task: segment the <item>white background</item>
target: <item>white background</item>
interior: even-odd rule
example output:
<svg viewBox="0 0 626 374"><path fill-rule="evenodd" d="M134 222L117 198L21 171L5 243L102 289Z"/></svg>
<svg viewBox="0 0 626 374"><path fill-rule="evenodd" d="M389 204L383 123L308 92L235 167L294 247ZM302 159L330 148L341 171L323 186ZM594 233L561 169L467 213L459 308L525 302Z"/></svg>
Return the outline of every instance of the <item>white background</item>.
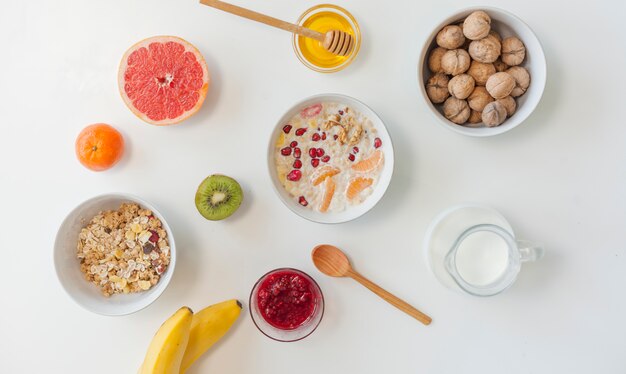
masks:
<svg viewBox="0 0 626 374"><path fill-rule="evenodd" d="M417 51L436 23L458 9L475 4L458 1L339 1L359 20L364 38L361 52L354 64L340 74L322 75L306 69L294 56L289 34L201 6L194 0L104 1L7 1L0 12L0 106L2 110L0 145L0 248L1 254L0 373L134 373L158 325L182 304L197 309L227 298L246 300L256 278L274 267L293 266L309 272L319 281L326 297L327 311L319 330L301 343L273 342L257 331L246 312L227 337L198 362L192 373L626 373L626 132L625 111L626 32L623 24L626 7L622 1L571 2L488 1L488 5L505 8L525 20L542 41L548 63L548 80L543 99L534 114L521 126L501 136L483 139L463 137L438 126L419 94L416 81ZM329 226L306 222L283 206L273 191L264 165L267 140L274 123L295 100L323 92L345 93L366 102L384 119L395 142L396 172L386 195L370 213L351 223ZM116 191L137 194L158 206L174 229L180 261L168 290L153 305L134 315L113 318L90 314L71 301L55 278L51 253L57 228L71 208L94 195ZM467 200L494 206L508 218L519 237L545 242L547 253L541 262L525 266L516 284L504 294L490 298L475 298L444 289L427 270L422 250L423 235L431 219L441 210ZM162 34L178 35L195 44L206 58L213 81L202 111L182 125L161 129L141 122L125 107L117 92L117 65L126 48L142 38ZM311 247L326 241L347 250L358 270L434 317L428 328L400 313L351 280L326 278L315 270L309 257ZM88 171L76 161L72 144L84 125L106 121L121 130L128 144L128 154L116 168L99 174ZM238 178L245 191L244 205L232 218L210 223L199 216L193 203L196 187L203 178L216 171ZM239 4L292 21L316 1L238 0Z"/></svg>

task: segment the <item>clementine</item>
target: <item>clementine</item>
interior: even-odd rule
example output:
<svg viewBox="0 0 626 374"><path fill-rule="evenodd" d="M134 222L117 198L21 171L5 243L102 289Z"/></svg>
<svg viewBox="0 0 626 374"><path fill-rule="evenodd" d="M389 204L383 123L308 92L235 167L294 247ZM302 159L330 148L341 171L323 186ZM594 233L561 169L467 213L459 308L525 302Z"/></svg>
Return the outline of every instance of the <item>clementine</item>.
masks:
<svg viewBox="0 0 626 374"><path fill-rule="evenodd" d="M111 126L103 123L88 125L81 131L76 140L75 147L77 157L81 164L87 168L94 171L103 171L108 169L117 163L121 158L124 152L124 140L120 132Z"/></svg>

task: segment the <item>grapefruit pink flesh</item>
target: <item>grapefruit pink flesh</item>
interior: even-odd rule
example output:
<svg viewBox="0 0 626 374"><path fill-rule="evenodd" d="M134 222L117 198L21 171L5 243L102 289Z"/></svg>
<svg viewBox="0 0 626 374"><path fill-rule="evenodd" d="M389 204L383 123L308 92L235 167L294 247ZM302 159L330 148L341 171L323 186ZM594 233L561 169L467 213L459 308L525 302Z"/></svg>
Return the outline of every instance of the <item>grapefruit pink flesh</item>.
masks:
<svg viewBox="0 0 626 374"><path fill-rule="evenodd" d="M118 76L120 92L127 106L140 118L149 123L157 125L167 125L180 122L188 118L199 110L206 96L209 84L209 74L203 57L194 46L181 38L169 36L156 36L142 41L131 47L125 54L121 62Z"/></svg>

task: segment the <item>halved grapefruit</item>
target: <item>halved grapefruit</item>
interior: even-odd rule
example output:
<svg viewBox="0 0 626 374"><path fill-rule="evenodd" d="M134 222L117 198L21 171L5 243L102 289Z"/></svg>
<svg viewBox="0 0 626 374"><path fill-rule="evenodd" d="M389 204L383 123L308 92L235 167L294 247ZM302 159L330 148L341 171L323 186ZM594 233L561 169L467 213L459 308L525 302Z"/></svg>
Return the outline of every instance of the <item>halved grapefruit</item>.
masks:
<svg viewBox="0 0 626 374"><path fill-rule="evenodd" d="M170 36L156 36L139 41L125 52L120 64L118 74L118 81L120 93L125 103L133 113L143 120L153 125L169 125L178 123L190 117L198 111L202 105L208 91L210 78L205 60L198 50L190 43L178 37Z"/></svg>

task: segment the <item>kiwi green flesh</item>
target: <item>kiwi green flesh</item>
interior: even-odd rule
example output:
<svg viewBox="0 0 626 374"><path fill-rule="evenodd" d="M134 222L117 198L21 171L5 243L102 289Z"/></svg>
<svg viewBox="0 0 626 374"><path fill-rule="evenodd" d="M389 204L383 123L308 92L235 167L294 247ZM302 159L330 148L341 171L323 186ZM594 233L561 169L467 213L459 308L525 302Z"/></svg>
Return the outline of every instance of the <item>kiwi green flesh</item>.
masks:
<svg viewBox="0 0 626 374"><path fill-rule="evenodd" d="M243 192L238 182L228 176L220 175L211 175L204 180L198 188L195 198L195 204L200 214L208 220L221 220L226 218L233 214L239 207L243 199Z"/></svg>

